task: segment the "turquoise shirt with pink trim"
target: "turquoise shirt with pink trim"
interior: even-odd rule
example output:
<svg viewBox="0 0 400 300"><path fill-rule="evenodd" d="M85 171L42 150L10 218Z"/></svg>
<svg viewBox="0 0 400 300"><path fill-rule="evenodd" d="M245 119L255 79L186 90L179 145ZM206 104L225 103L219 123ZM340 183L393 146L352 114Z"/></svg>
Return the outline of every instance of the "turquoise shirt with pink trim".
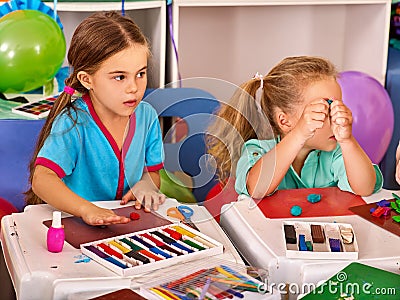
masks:
<svg viewBox="0 0 400 300"><path fill-rule="evenodd" d="M90 201L95 201L119 199L136 183L142 178L143 172L148 171L157 171L163 168L164 155L162 137L157 113L151 105L141 101L131 116L123 146L121 152L110 133L102 123L95 111L89 96L85 94L83 97L75 100L74 105L78 110L70 110L72 116L68 115L66 110L55 119L50 134L39 152L35 164L44 166L54 171L73 192Z"/></svg>
<svg viewBox="0 0 400 300"><path fill-rule="evenodd" d="M353 192L348 181L342 153L340 146L337 144L336 148L332 151L313 150L308 154L299 176L291 165L288 170L277 189L279 190L305 188L317 188L332 187L336 186L343 191ZM247 175L249 171L262 156L268 152L273 150L280 139L263 140L251 139L245 143L242 149L242 153L237 164L236 174L235 189L238 194L242 194L249 195L247 188ZM383 185L383 176L378 166L373 164L375 172L376 178L374 189L374 193L380 190Z"/></svg>

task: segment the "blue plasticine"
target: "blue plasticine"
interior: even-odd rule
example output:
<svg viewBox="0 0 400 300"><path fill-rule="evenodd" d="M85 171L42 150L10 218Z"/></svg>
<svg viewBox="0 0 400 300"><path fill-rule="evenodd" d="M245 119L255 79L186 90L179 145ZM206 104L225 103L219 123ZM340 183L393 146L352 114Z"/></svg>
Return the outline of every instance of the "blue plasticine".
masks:
<svg viewBox="0 0 400 300"><path fill-rule="evenodd" d="M300 206L296 205L295 205L291 207L290 212L293 216L297 216L301 215L302 211L302 208Z"/></svg>
<svg viewBox="0 0 400 300"><path fill-rule="evenodd" d="M310 194L307 196L307 200L312 203L316 203L320 201L321 199L321 195L319 194Z"/></svg>
<svg viewBox="0 0 400 300"><path fill-rule="evenodd" d="M331 252L341 252L340 240L338 239L329 238L329 241Z"/></svg>
<svg viewBox="0 0 400 300"><path fill-rule="evenodd" d="M299 251L308 251L305 239L305 235L301 234L299 236L299 243L298 248L299 246Z"/></svg>
<svg viewBox="0 0 400 300"><path fill-rule="evenodd" d="M389 201L385 199L384 199L382 200L381 200L378 202L377 203L378 206L383 207L389 207L390 205L390 201Z"/></svg>

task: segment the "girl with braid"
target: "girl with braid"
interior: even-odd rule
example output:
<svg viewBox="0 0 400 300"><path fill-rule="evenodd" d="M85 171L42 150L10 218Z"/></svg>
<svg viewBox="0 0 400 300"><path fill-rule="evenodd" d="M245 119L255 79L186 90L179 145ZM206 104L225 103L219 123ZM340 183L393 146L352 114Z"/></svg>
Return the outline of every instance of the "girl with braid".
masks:
<svg viewBox="0 0 400 300"><path fill-rule="evenodd" d="M129 18L114 12L102 12L88 16L75 30L68 53L68 60L71 67L71 74L65 81L66 87L56 101L40 134L34 156L30 164L30 177L31 189L26 192L26 204L47 203L60 210L82 218L89 225L104 225L130 222L129 218L117 215L111 210L98 207L92 201L119 199L123 205L131 200L136 201L135 208L140 209L143 205L146 212L156 208L165 201L165 196L159 193L160 176L158 171L163 167L164 156L161 132L156 111L147 103L141 102L147 85L147 69L150 52L147 40L137 25Z"/></svg>

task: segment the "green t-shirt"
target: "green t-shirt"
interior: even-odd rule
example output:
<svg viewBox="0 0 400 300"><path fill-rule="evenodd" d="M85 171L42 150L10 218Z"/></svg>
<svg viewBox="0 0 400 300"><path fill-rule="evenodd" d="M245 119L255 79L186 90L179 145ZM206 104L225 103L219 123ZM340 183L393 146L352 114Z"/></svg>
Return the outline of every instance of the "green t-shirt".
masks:
<svg viewBox="0 0 400 300"><path fill-rule="evenodd" d="M330 152L318 150L311 151L305 161L300 176L294 170L291 165L288 171L279 185L277 190L304 188L315 188L332 187L336 186L343 191L353 192L348 181L346 173L341 149L338 143L336 148ZM275 147L278 141L274 139L270 140L259 140L253 139L246 142L242 149L242 153L237 165L235 188L238 194L244 194L249 195L247 189L246 183L247 173L261 157ZM376 176L376 181L374 189L374 193L381 189L383 185L383 176L378 166L374 164Z"/></svg>

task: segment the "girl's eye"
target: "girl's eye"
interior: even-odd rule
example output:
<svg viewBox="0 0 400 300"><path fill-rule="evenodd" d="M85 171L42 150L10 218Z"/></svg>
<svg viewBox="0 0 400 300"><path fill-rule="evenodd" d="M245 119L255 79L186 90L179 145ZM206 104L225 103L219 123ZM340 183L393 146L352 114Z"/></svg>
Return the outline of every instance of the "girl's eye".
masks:
<svg viewBox="0 0 400 300"><path fill-rule="evenodd" d="M146 74L146 73L147 72L143 71L139 73L138 73L137 77L140 78L144 77Z"/></svg>
<svg viewBox="0 0 400 300"><path fill-rule="evenodd" d="M126 78L125 77L124 75L118 75L120 76L115 76L114 79L118 81L120 81Z"/></svg>

